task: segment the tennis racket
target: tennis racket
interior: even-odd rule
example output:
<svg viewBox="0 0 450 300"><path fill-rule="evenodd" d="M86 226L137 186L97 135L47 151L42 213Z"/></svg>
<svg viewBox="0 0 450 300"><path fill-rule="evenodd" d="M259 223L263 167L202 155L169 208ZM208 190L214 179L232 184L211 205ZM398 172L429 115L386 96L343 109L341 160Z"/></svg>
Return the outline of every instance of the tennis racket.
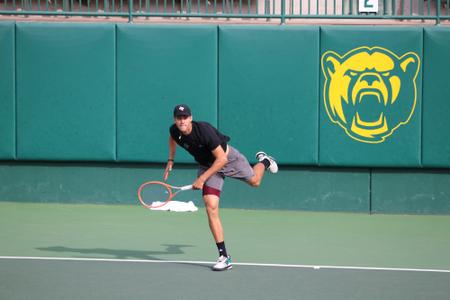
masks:
<svg viewBox="0 0 450 300"><path fill-rule="evenodd" d="M149 208L156 208L161 207L165 205L175 197L179 192L188 190L192 190L192 185L188 185L179 187L170 185L166 183L158 181L151 181L143 183L139 188L138 191L138 196L139 200L144 207Z"/></svg>

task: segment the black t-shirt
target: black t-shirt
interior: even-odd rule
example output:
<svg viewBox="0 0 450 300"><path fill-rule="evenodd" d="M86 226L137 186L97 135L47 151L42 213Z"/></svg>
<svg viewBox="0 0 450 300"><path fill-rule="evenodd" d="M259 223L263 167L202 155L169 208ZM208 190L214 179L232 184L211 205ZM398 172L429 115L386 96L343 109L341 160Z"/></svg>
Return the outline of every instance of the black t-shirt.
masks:
<svg viewBox="0 0 450 300"><path fill-rule="evenodd" d="M183 135L174 123L170 128L170 134L177 144L189 152L200 165L209 166L214 162L215 158L211 151L221 145L225 152L227 148L227 143L231 138L220 133L217 129L207 122L200 122L192 121L192 132L188 135Z"/></svg>

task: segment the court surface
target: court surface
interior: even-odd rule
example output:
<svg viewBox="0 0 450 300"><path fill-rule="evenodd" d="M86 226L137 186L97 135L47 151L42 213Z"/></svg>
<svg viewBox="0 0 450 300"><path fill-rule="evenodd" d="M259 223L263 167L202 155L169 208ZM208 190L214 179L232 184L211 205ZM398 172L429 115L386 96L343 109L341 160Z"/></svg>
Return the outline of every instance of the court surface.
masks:
<svg viewBox="0 0 450 300"><path fill-rule="evenodd" d="M221 211L227 248L233 258L234 269L223 272L214 272L210 269L217 254L203 209L195 213L152 212L137 205L92 205L17 203L0 202L0 299L279 299L450 299L450 216L417 216L241 210L225 209Z"/></svg>

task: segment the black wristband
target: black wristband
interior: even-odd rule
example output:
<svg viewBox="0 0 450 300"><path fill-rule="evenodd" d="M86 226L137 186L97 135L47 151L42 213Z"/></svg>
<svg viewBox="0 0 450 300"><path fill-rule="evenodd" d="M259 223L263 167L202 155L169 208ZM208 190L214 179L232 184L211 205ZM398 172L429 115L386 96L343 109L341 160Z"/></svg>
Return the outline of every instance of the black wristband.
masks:
<svg viewBox="0 0 450 300"><path fill-rule="evenodd" d="M171 161L172 161L173 163L174 159L170 159L169 157L168 162Z"/></svg>

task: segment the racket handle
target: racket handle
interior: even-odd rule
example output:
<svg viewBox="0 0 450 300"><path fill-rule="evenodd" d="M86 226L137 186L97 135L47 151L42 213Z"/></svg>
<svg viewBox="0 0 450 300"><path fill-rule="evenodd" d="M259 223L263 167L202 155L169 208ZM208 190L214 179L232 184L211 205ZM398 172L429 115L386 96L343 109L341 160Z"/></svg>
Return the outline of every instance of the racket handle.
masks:
<svg viewBox="0 0 450 300"><path fill-rule="evenodd" d="M185 191L186 190L190 190L194 187L191 185L188 185L180 187L180 190Z"/></svg>

